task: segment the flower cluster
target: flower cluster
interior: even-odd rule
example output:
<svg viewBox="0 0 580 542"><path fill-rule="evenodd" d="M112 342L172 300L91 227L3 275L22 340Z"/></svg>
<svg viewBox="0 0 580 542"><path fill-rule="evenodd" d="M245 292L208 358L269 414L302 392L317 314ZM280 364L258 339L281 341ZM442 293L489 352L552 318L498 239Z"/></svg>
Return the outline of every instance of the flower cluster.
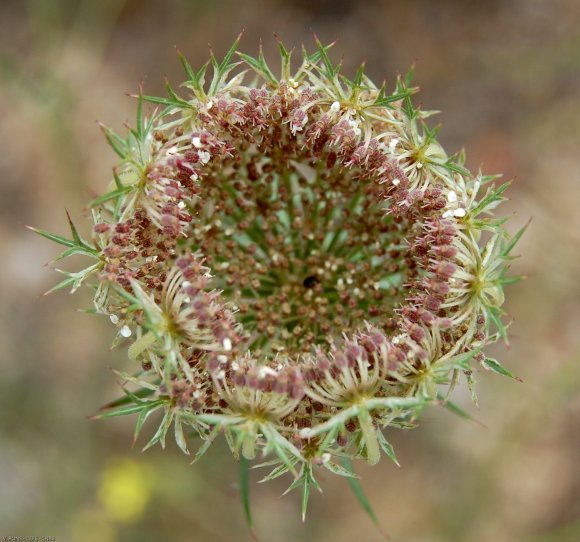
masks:
<svg viewBox="0 0 580 542"><path fill-rule="evenodd" d="M92 283L96 287L95 308L118 328L117 342L128 344L128 357L139 365L135 374L119 373L127 386L125 397L109 405L99 417L138 413L136 437L149 414L163 410L162 424L147 445L163 444L172 424L178 446L188 454L192 434L202 441L195 460L223 433L235 457L274 456L272 478L291 471L307 493L317 466L345 476L354 474L339 464L341 458L364 457L370 464L378 463L382 450L394 460L393 450L382 432L388 427L411 427L427 404L449 405L448 392L462 376L472 389L478 367L511 376L497 361L486 357L482 348L506 334L502 309L504 285L515 280L505 275L511 251L522 233L510 238L493 212L508 184L493 188L493 177L472 174L463 167L464 156L448 157L423 120L431 114L412 106L410 75L398 78L392 94L374 85L360 68L352 80L341 74L321 43L293 72L288 51L281 45L281 77L276 77L263 59L235 53L237 42L221 62L212 56L213 77L206 81L208 64L196 71L181 57L187 77L185 98L168 86L168 98L139 95L136 126L124 138L103 126L106 137L121 159L107 193L90 204L94 221L92 240L83 240L71 222L72 240L36 230L68 248L63 255L83 254L93 259L92 266L67 276L59 287ZM145 116L143 102L157 103L158 109Z"/></svg>

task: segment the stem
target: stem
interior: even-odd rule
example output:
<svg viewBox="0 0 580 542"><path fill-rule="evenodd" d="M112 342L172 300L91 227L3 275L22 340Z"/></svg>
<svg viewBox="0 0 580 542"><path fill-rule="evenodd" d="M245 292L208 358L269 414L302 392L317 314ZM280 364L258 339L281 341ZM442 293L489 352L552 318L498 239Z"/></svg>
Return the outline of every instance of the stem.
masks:
<svg viewBox="0 0 580 542"><path fill-rule="evenodd" d="M380 450L375 428L368 410L362 410L358 417L362 433L362 437L364 441L369 465L373 465L377 464L380 458Z"/></svg>
<svg viewBox="0 0 580 542"><path fill-rule="evenodd" d="M251 460L255 458L256 452L255 448L256 446L256 440L257 436L253 428L252 428L244 435L242 443L242 454L245 459Z"/></svg>

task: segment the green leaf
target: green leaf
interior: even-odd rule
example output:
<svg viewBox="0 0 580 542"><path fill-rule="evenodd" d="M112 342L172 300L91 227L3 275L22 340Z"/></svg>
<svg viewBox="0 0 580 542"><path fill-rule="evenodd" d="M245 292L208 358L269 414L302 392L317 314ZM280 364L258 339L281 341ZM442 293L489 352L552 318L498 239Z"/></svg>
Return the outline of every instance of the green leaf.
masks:
<svg viewBox="0 0 580 542"><path fill-rule="evenodd" d="M133 441L133 445L135 444L141 431L144 424L149 415L156 410L161 407L162 402L149 402L147 406L142 409L138 416L134 432Z"/></svg>
<svg viewBox="0 0 580 542"><path fill-rule="evenodd" d="M90 207L96 207L104 203L119 197L129 192L133 188L129 186L125 186L112 191L107 193L95 199L90 203Z"/></svg>
<svg viewBox="0 0 580 542"><path fill-rule="evenodd" d="M476 393L475 384L475 380L471 371L465 371L464 373L466 377L468 388L470 392L472 401L476 408L479 408L478 398Z"/></svg>
<svg viewBox="0 0 580 542"><path fill-rule="evenodd" d="M174 416L174 412L166 405L166 410L164 416L160 425L156 433L142 450L145 451L150 448L154 445L159 442L162 448L165 449L165 440L167 432L173 420Z"/></svg>
<svg viewBox="0 0 580 542"><path fill-rule="evenodd" d="M251 509L249 483L249 468L250 462L242 456L240 458L240 487L244 514L248 528L252 537L257 541L258 539L254 530L254 524Z"/></svg>
<svg viewBox="0 0 580 542"><path fill-rule="evenodd" d="M197 462L207 451L217 436L219 432L219 427L215 427L211 432L205 439L203 443L199 448L190 464L191 465Z"/></svg>
<svg viewBox="0 0 580 542"><path fill-rule="evenodd" d="M380 430L376 430L379 443L381 447L385 453L396 465L400 467L400 463L398 461L394 452L394 448L386 439L382 431Z"/></svg>
<svg viewBox="0 0 580 542"><path fill-rule="evenodd" d="M72 276L66 278L45 292L44 293L45 296L50 294L56 291L67 287L72 285L74 288L74 284L78 277Z"/></svg>
<svg viewBox="0 0 580 542"><path fill-rule="evenodd" d="M321 58L322 52L327 53L325 52L335 45L335 42L333 42L328 45L321 47L319 46L317 50L310 55L304 46L302 48L303 58L305 62L315 64L319 62ZM324 51L320 50L323 49Z"/></svg>
<svg viewBox="0 0 580 542"><path fill-rule="evenodd" d="M490 370L498 374L512 378L521 382L524 380L514 375L509 371L502 366L496 359L490 358L486 358L482 363L485 368Z"/></svg>
<svg viewBox="0 0 580 542"><path fill-rule="evenodd" d="M101 267L100 263L96 263L78 272L73 273L54 268L56 271L67 276L63 281L52 288L43 295L47 295L52 292L70 285L72 286L71 293L74 293L87 278Z"/></svg>
<svg viewBox="0 0 580 542"><path fill-rule="evenodd" d="M85 244L81 239L76 228L73 223L69 213L68 210L65 210L67 218L73 239L76 245L83 245Z"/></svg>
<svg viewBox="0 0 580 542"><path fill-rule="evenodd" d="M30 230L48 239L64 246L71 247L77 247L78 245L73 241L58 235L30 226L25 226Z"/></svg>
<svg viewBox="0 0 580 542"><path fill-rule="evenodd" d="M170 97L173 103L177 106L188 108L190 107L190 104L186 101L179 97L172 88L168 80L166 78L165 83L166 90Z"/></svg>
<svg viewBox="0 0 580 542"><path fill-rule="evenodd" d="M142 87L140 87L140 91L137 100L136 123L136 132L135 134L138 140L142 140L143 136L143 130L144 126L143 121L143 104L142 91Z"/></svg>
<svg viewBox="0 0 580 542"><path fill-rule="evenodd" d="M322 62L325 68L324 74L328 80L333 80L337 74L339 70L338 66L333 64L330 58L327 53L327 51L334 43L324 47L316 36L315 41L316 41L318 57Z"/></svg>
<svg viewBox="0 0 580 542"><path fill-rule="evenodd" d="M454 414L459 416L469 421L474 422L483 427L486 427L483 423L476 419L456 404L444 397L439 393L437 397L441 405L447 409Z"/></svg>
<svg viewBox="0 0 580 542"><path fill-rule="evenodd" d="M424 138L423 147L427 146L431 143L436 140L439 133L441 129L442 125L440 123L431 129L429 127L425 122L422 122L422 125L424 133Z"/></svg>
<svg viewBox="0 0 580 542"><path fill-rule="evenodd" d="M395 93L405 93L409 90L413 91L405 95L403 99L403 105L402 109L410 120L412 121L417 118L419 113L417 109L414 108L411 98L411 95L419 89L413 88L414 89L409 88L409 83L411 79L412 73L403 79L400 75L397 79L397 83L396 86ZM384 84L382 89L382 93L384 97ZM381 93L378 94L381 96Z"/></svg>
<svg viewBox="0 0 580 542"><path fill-rule="evenodd" d="M447 359L442 361L446 367L455 368L465 369L469 369L470 366L469 361L482 349L477 349L461 353L453 356Z"/></svg>
<svg viewBox="0 0 580 542"><path fill-rule="evenodd" d="M358 501L378 530L386 539L389 536L383 531L378 519L363 490L362 486L357 478L347 477L347 480L351 489ZM346 470L353 472L352 464L349 458L343 456L342 463Z"/></svg>
<svg viewBox="0 0 580 542"><path fill-rule="evenodd" d="M205 69L208 64L204 65L203 72L199 73L195 73L191 66L181 51L177 50L178 55L184 69L189 79L185 84L190 83L193 88L193 90L197 93L198 97L203 97L204 93L202 81L203 74L205 73Z"/></svg>
<svg viewBox="0 0 580 542"><path fill-rule="evenodd" d="M160 400L146 403L145 405L141 404L132 404L121 406L112 410L108 410L89 417L89 419L105 419L122 416L129 415L141 412L144 409L150 408L161 405L164 402Z"/></svg>
<svg viewBox="0 0 580 542"><path fill-rule="evenodd" d="M290 470L286 464L284 463L283 463L279 465L274 469L267 475L257 483L261 483L272 480L279 477L286 473ZM275 462L278 463L278 461Z"/></svg>
<svg viewBox="0 0 580 542"><path fill-rule="evenodd" d="M529 222L521 228L510 240L507 245L503 248L500 255L504 258L507 258L515 246L519 241L525 232L531 222Z"/></svg>
<svg viewBox="0 0 580 542"><path fill-rule="evenodd" d="M414 93L414 89L406 89L387 96L385 93L385 88L386 87L382 86L377 97L373 103L373 107L384 107L388 106L393 102L399 101L403 99L408 98Z"/></svg>
<svg viewBox="0 0 580 542"><path fill-rule="evenodd" d="M485 229L489 231L497 232L509 219L508 217L494 219L490 218L474 219L472 221L473 226L477 229Z"/></svg>
<svg viewBox="0 0 580 542"><path fill-rule="evenodd" d="M193 82L197 82L197 78L195 73L193 69L185 57L179 49L177 49L177 53L184 69L184 70L189 78L189 81Z"/></svg>
<svg viewBox="0 0 580 542"><path fill-rule="evenodd" d="M297 488L302 485L304 469L302 468L299 476L296 476L291 484L285 491L283 494L283 496L287 495L289 492Z"/></svg>
<svg viewBox="0 0 580 542"><path fill-rule="evenodd" d="M292 483L286 490L283 495L287 494L291 491L299 487L302 487L301 511L302 521L304 522L306 517L307 507L310 494L310 486L312 485L322 493L320 486L313 476L312 473L312 466L308 463L304 463L300 472L299 476L296 477Z"/></svg>
<svg viewBox="0 0 580 542"><path fill-rule="evenodd" d="M101 413L90 417L89 419L105 419L115 417L128 415L137 413L143 410L143 405L138 405L132 404L110 411Z"/></svg>
<svg viewBox="0 0 580 542"><path fill-rule="evenodd" d="M414 77L416 65L413 63L405 75L403 79L406 87L409 87L412 81L413 76Z"/></svg>
<svg viewBox="0 0 580 542"><path fill-rule="evenodd" d="M297 462L302 460L302 457L298 449L284 438L270 423L260 423L259 428L267 441L267 445L265 449L265 454L273 451L286 466L293 475L296 476L296 472L294 466Z"/></svg>
<svg viewBox="0 0 580 542"><path fill-rule="evenodd" d="M224 431L224 435L228 446L235 460L240 460L240 454L234 439L233 432L227 428ZM216 426L215 429L220 429L220 426Z"/></svg>
<svg viewBox="0 0 580 542"><path fill-rule="evenodd" d="M485 211L489 207L495 203L506 199L502 195L505 190L511 185L511 181L509 181L496 188L491 188L484 197L478 204L470 213L472 216L476 216L481 213Z"/></svg>
<svg viewBox="0 0 580 542"><path fill-rule="evenodd" d="M507 328L502 321L501 316L501 312L499 308L493 307L486 307L486 313L489 319L493 323L500 335L506 344L508 344Z"/></svg>
<svg viewBox="0 0 580 542"><path fill-rule="evenodd" d="M500 284L504 286L518 283L527 278L526 276L522 275L518 276L501 277L496 281Z"/></svg>
<svg viewBox="0 0 580 542"><path fill-rule="evenodd" d="M331 445L335 440L336 436L340 429L340 424L336 424L329 430L325 437L319 445L319 451L325 451L327 447Z"/></svg>
<svg viewBox="0 0 580 542"><path fill-rule="evenodd" d="M159 105L164 105L170 109L175 108L183 108L185 103L190 108L190 104L181 100L177 102L173 100L167 98L147 95L142 95L142 99L147 102Z"/></svg>
<svg viewBox="0 0 580 542"><path fill-rule="evenodd" d="M107 141L111 147L118 156L122 158L126 157L128 153L128 146L126 140L114 132L113 130L101 123L98 123Z"/></svg>
<svg viewBox="0 0 580 542"><path fill-rule="evenodd" d="M121 386L122 390L134 404L137 404L142 405L147 403L148 402L142 400L137 396L131 392L126 388L123 386Z"/></svg>
<svg viewBox="0 0 580 542"><path fill-rule="evenodd" d="M377 408L386 408L394 410L412 410L418 408L422 408L428 405L430 403L427 399L419 397L387 397L385 398L376 398L368 399L365 404L369 410Z"/></svg>
<svg viewBox="0 0 580 542"><path fill-rule="evenodd" d="M209 65L209 61L206 61L197 72L196 75L197 79L199 82L200 87L202 96L206 96L203 89L205 81L206 72Z"/></svg>
<svg viewBox="0 0 580 542"><path fill-rule="evenodd" d="M220 73L226 72L230 66L230 62L239 44L241 38L244 32L241 32L236 39L224 57L222 61L219 65L215 65ZM215 56L214 58L212 54L212 61L215 61Z"/></svg>
<svg viewBox="0 0 580 542"><path fill-rule="evenodd" d="M363 62L359 67L352 82L353 92L353 96L356 92L356 91L362 88L361 86L364 74L365 68L365 63Z"/></svg>
<svg viewBox="0 0 580 542"><path fill-rule="evenodd" d="M308 503L309 498L310 494L310 473L309 475L310 469L309 465L304 467L305 473L303 477L303 481L302 504L302 522L305 522Z"/></svg>
<svg viewBox="0 0 580 542"><path fill-rule="evenodd" d="M297 459L302 461L302 455L300 451L288 440L280 434L272 423L260 423L260 430L268 440L270 442L272 442L282 449L287 451Z"/></svg>
<svg viewBox="0 0 580 542"><path fill-rule="evenodd" d="M103 406L101 410L113 408L131 403L132 399L126 394L119 398ZM140 389L133 393L133 395L139 397L140 400L151 395L155 392L149 389Z"/></svg>
<svg viewBox="0 0 580 542"><path fill-rule="evenodd" d="M257 72L267 81L273 84L277 84L279 82L266 63L265 58L261 49L258 58L258 59L246 54L238 52L237 54L249 65Z"/></svg>
<svg viewBox="0 0 580 542"><path fill-rule="evenodd" d="M178 415L174 422L174 434L175 440L178 446L186 455L191 455L187 447L187 443L185 437L182 423Z"/></svg>
<svg viewBox="0 0 580 542"><path fill-rule="evenodd" d="M470 171L462 166L455 162L453 156L446 161L444 165L451 171L467 177L470 176Z"/></svg>
<svg viewBox="0 0 580 542"><path fill-rule="evenodd" d="M503 174L492 174L488 175L480 175L479 178L481 185L482 186L491 182L495 181L503 176L501 175Z"/></svg>
<svg viewBox="0 0 580 542"><path fill-rule="evenodd" d="M270 467L273 466L277 466L280 464L280 460L277 458L271 460L260 463L252 466L251 468L252 470L260 468Z"/></svg>
<svg viewBox="0 0 580 542"><path fill-rule="evenodd" d="M212 51L210 58L214 73L208 94L213 95L218 91L226 76L232 69L239 64L230 62L236 50L243 33L240 33L224 57L221 63L218 63Z"/></svg>
<svg viewBox="0 0 580 542"><path fill-rule="evenodd" d="M329 461L323 463L324 467L335 474L345 477L350 477L359 478L355 473L341 466L336 463Z"/></svg>
<svg viewBox="0 0 580 542"><path fill-rule="evenodd" d="M200 420L211 425L222 426L234 425L244 421L244 418L241 416L232 415L206 414L201 414L196 417Z"/></svg>
<svg viewBox="0 0 580 542"><path fill-rule="evenodd" d="M287 50L281 40L275 35L278 41L278 45L280 53L281 59L281 78L284 80L288 80L291 75L291 56L292 52Z"/></svg>
<svg viewBox="0 0 580 542"><path fill-rule="evenodd" d="M91 249L83 247L79 247L75 246L68 249L64 251L53 259L50 263L54 263L60 260L76 254L90 257L95 258L97 257L97 252L95 249Z"/></svg>
<svg viewBox="0 0 580 542"><path fill-rule="evenodd" d="M153 391L157 391L160 387L156 384L151 383L136 376L131 375L125 372L112 369L113 372L118 376L125 382L130 382L135 384L142 388L145 388ZM144 402L134 394L123 388L123 391L132 399L136 402Z"/></svg>

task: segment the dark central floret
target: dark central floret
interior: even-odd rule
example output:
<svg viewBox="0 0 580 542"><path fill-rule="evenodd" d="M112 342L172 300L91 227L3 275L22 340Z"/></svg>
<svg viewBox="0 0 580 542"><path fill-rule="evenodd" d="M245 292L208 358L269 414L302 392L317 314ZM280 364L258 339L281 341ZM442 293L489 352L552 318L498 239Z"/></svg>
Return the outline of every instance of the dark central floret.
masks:
<svg viewBox="0 0 580 542"><path fill-rule="evenodd" d="M313 275L309 275L311 276L306 277L303 282L303 286L308 289L313 288L320 282L318 278Z"/></svg>
<svg viewBox="0 0 580 542"><path fill-rule="evenodd" d="M248 346L256 355L282 353L290 356L310 351L314 344L328 344L334 339L359 328L366 320L385 330L393 330L394 308L403 300L401 287L407 278L406 245L404 240L408 230L407 221L387 214L379 194L380 185L362 174L360 168L340 166L333 151L314 152L294 138L275 141L281 134L265 133L258 144L254 142L212 168L201 183L195 210L197 216L192 237L196 247L200 249L213 273L212 287L219 289L239 308L238 320L244 327Z"/></svg>

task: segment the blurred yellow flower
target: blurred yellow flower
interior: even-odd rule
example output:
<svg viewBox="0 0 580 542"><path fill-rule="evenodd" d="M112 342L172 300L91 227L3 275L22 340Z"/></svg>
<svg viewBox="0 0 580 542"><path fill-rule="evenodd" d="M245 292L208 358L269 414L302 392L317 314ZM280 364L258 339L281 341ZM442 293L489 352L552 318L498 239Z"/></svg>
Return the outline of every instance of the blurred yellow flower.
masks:
<svg viewBox="0 0 580 542"><path fill-rule="evenodd" d="M133 523L141 518L151 497L150 469L142 463L127 459L116 461L105 468L102 474L98 495L99 501L110 517L116 521L124 523Z"/></svg>

